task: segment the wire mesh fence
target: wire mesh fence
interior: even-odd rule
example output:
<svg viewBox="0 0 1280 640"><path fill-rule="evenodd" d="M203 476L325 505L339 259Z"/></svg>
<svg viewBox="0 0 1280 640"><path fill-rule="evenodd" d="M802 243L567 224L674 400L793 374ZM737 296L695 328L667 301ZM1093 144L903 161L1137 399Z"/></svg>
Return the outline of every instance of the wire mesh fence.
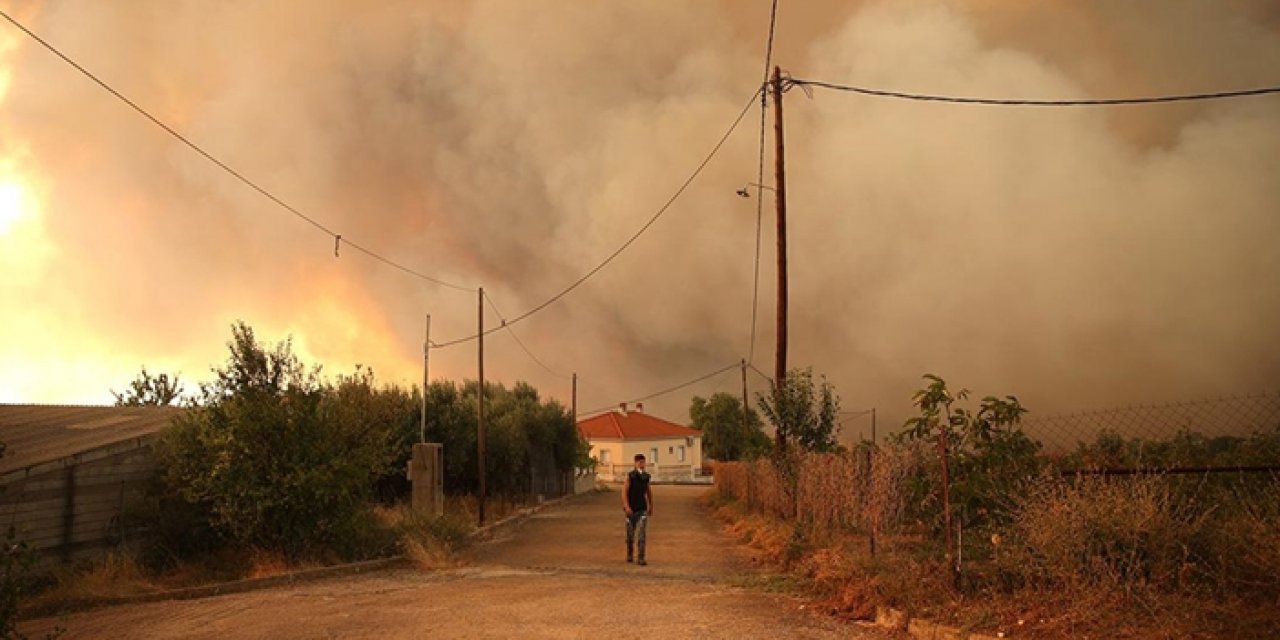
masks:
<svg viewBox="0 0 1280 640"><path fill-rule="evenodd" d="M1176 468L1191 469L1232 469L1280 464L1280 451L1275 451L1280 429L1280 392L1151 405L1141 405L1049 416L1026 415L1020 426L1026 435L1041 444L1043 453L1060 461L1062 465L1113 470L1143 468L1166 471Z"/></svg>

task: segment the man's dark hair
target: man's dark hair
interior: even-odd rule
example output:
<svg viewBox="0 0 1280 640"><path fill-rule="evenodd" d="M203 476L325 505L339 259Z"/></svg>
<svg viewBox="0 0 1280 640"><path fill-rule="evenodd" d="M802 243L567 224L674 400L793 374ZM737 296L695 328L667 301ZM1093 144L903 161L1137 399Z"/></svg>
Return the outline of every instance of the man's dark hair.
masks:
<svg viewBox="0 0 1280 640"><path fill-rule="evenodd" d="M637 454L633 457L635 461L641 461L646 459L644 454Z"/></svg>

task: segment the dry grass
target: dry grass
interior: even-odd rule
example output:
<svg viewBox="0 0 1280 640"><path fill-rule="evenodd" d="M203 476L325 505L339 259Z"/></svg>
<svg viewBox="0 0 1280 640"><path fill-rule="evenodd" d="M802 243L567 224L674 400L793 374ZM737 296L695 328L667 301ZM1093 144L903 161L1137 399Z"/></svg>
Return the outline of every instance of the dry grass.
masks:
<svg viewBox="0 0 1280 640"><path fill-rule="evenodd" d="M966 545L985 552L966 559L961 589L952 588L937 539L902 527L908 483L920 459L911 449L885 449L868 463L856 454L800 457L795 463L793 490L787 491L787 476L767 462L721 464L717 468L716 512L731 533L751 549L761 566L793 575L818 606L839 617L867 618L877 605L897 606L937 621L977 631L1022 638L1109 637L1148 640L1168 638L1223 639L1277 637L1280 626L1280 484L1274 480L1239 485L1184 478L1154 477L1067 480L1046 476L1012 506L1013 521L994 529L966 532ZM877 532L878 554L869 554L868 533Z"/></svg>
<svg viewBox="0 0 1280 640"><path fill-rule="evenodd" d="M837 454L797 454L781 465L766 459L735 463L717 463L715 468L716 488L721 497L740 501L751 511L799 520L812 532L876 531L885 532L894 530L900 523L905 511L905 483L920 465L920 456L916 447L882 447L871 451L858 450Z"/></svg>
<svg viewBox="0 0 1280 640"><path fill-rule="evenodd" d="M514 515L522 510L532 506L529 501L501 496L491 496L485 503L486 522L490 523ZM469 522L478 522L478 500L475 495L446 496L444 514Z"/></svg>
<svg viewBox="0 0 1280 640"><path fill-rule="evenodd" d="M433 571L458 565L457 553L468 545L473 527L470 519L448 513L438 518L426 515L402 505L394 507L381 507L374 513L379 521L397 534L399 548L415 566L425 571Z"/></svg>
<svg viewBox="0 0 1280 640"><path fill-rule="evenodd" d="M248 571L242 575L242 579L254 579L274 577L311 569L319 568L333 563L318 559L310 559L291 561L281 553L255 549L248 552L249 564Z"/></svg>
<svg viewBox="0 0 1280 640"><path fill-rule="evenodd" d="M112 552L95 562L70 568L62 567L55 568L50 575L51 584L48 588L24 603L24 607L39 607L54 603L95 600L154 592L164 589L162 585L153 579L133 554Z"/></svg>

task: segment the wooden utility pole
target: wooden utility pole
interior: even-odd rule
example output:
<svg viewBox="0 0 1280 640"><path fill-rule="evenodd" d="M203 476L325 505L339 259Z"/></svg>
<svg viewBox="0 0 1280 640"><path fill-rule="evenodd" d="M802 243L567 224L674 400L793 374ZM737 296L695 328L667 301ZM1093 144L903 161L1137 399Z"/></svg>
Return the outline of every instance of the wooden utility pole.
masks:
<svg viewBox="0 0 1280 640"><path fill-rule="evenodd" d="M958 586L959 577L956 552L953 534L953 525L948 458L948 435L950 412L948 407L946 418L948 422L941 425L938 437L938 445L941 469L941 477L945 539L945 557L952 580L953 586Z"/></svg>
<svg viewBox="0 0 1280 640"><path fill-rule="evenodd" d="M742 450L741 452L745 454L745 447L750 437L748 394L747 379L747 364L745 359L742 359L741 364L742 396L742 410L743 414L742 421L742 433L739 442L739 446Z"/></svg>
<svg viewBox="0 0 1280 640"><path fill-rule="evenodd" d="M572 418L576 430L577 416L577 373L573 371L572 376L571 409Z"/></svg>
<svg viewBox="0 0 1280 640"><path fill-rule="evenodd" d="M423 376L421 409L420 426L420 443L426 443L427 421L427 397L429 382L429 369L430 327L431 316L428 313L426 316L423 351Z"/></svg>
<svg viewBox="0 0 1280 640"><path fill-rule="evenodd" d="M780 67L775 65L771 82L775 109L775 184L777 263L777 306L776 351L774 390L775 406L782 413L777 405L782 401L786 378L788 333L787 316L788 298L786 244L786 196L783 109L783 89ZM779 452L786 451L786 429L779 428L776 435Z"/></svg>
<svg viewBox="0 0 1280 640"><path fill-rule="evenodd" d="M477 456L479 489L478 504L478 514L479 526L483 526L485 522L485 504L487 499L486 476L484 411L485 401L484 354L484 294L482 286L478 291L478 375L477 398Z"/></svg>

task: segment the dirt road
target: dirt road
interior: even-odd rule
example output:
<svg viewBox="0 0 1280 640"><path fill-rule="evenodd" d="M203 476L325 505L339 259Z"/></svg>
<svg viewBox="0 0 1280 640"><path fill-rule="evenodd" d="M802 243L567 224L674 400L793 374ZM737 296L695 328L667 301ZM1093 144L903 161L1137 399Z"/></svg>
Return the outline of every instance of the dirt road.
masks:
<svg viewBox="0 0 1280 640"><path fill-rule="evenodd" d="M879 638L877 634L807 613L787 598L740 587L742 564L733 544L696 505L702 488L661 486L655 489L655 517L650 521L649 566L640 567L624 563L623 525L618 492L579 497L567 504L548 508L473 549L465 568L436 574L404 569L191 601L138 604L86 612L61 620L37 620L26 623L21 630L36 638L57 624L67 628L66 638L405 638L776 638Z"/></svg>

